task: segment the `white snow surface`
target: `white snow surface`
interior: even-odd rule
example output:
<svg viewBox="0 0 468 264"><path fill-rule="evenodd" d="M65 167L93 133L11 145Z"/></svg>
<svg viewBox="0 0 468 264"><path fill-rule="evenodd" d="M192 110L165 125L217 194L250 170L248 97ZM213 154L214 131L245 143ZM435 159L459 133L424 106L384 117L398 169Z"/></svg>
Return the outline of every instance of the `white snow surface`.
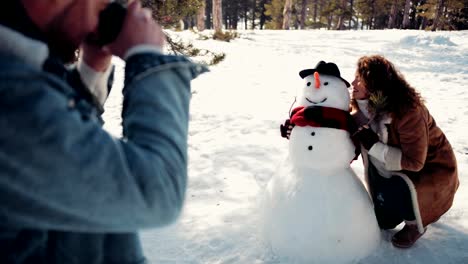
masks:
<svg viewBox="0 0 468 264"><path fill-rule="evenodd" d="M468 31L436 32L388 30L378 31L334 31L314 30L310 31L239 31L241 37L230 42L222 42L211 40L199 40L197 35L189 31L169 33L182 39L194 41L195 46L226 53L226 59L206 74L193 81L193 91L189 137L189 182L184 210L177 222L165 228L144 230L141 234L144 249L150 263L292 263L274 254L261 235L261 211L260 200L271 177L280 170L288 150L288 141L280 137L279 126L288 115L289 109L303 83L298 74L300 70L313 67L321 60L336 63L340 69L342 77L352 82L358 58L364 55L381 54L396 64L410 83L422 94L431 113L450 141L457 156L461 184L452 207L438 222L429 226L427 232L411 249L403 250L394 248L389 241L391 237L402 225L394 230L382 232L384 240L374 254L358 263L405 263L418 264L445 263L449 264L468 263L468 172L468 51ZM122 98L121 94L123 75L121 61L115 60L117 67L116 83L105 107L105 128L116 136L121 135L120 114ZM363 176L362 162L358 159L351 166L359 177Z"/></svg>

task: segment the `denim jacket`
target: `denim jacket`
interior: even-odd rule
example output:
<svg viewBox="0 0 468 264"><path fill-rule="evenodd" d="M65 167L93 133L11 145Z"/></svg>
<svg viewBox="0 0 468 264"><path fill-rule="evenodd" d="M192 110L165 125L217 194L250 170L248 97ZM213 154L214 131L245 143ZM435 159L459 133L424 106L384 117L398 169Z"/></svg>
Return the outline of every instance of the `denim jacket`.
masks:
<svg viewBox="0 0 468 264"><path fill-rule="evenodd" d="M87 101L82 99L64 77L44 71L42 65L2 46L0 53L0 263L84 263L88 264L119 263L145 263L137 233L142 228L159 227L172 222L179 214L183 204L187 178L187 135L189 115L190 81L207 68L194 64L183 57L157 54L140 54L130 57L126 62L122 117L123 139L115 138L102 129L97 110Z"/></svg>

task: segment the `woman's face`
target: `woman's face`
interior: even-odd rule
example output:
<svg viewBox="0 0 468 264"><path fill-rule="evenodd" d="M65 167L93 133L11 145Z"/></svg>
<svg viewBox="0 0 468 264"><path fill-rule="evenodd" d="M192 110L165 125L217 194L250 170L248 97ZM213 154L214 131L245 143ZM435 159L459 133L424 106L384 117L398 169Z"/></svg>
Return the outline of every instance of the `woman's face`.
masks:
<svg viewBox="0 0 468 264"><path fill-rule="evenodd" d="M361 79L358 73L355 74L355 79L353 80L351 84L352 86L352 99L361 100L367 99L369 98L369 94L364 82Z"/></svg>

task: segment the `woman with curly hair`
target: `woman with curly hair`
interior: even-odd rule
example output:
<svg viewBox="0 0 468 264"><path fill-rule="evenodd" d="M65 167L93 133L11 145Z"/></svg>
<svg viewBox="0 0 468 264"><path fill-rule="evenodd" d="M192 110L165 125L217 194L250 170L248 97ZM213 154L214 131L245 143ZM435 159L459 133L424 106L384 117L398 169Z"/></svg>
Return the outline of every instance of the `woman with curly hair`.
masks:
<svg viewBox="0 0 468 264"><path fill-rule="evenodd" d="M425 106L420 94L409 84L391 62L379 55L361 57L358 61L352 92L352 115L358 127L352 137L359 142L366 175L366 182L373 201L376 216L381 229L392 229L404 221L406 226L392 236L392 245L401 248L409 248L424 234L428 225L438 220L452 205L455 193L459 185L455 155L449 142Z"/></svg>

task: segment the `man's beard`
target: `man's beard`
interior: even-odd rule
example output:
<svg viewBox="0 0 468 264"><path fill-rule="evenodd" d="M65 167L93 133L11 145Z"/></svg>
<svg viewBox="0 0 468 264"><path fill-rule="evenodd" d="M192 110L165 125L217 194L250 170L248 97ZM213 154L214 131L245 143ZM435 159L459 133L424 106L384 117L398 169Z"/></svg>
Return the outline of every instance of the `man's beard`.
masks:
<svg viewBox="0 0 468 264"><path fill-rule="evenodd" d="M57 16L49 25L47 32L46 32L48 44L51 55L58 57L66 64L76 62L78 58L78 52L80 43L76 43L80 41L72 40L72 32L69 32L67 26L65 22L68 15L68 11L70 7L69 6L67 11L66 9L62 14Z"/></svg>
<svg viewBox="0 0 468 264"><path fill-rule="evenodd" d="M51 55L59 57L62 61L62 62L66 64L76 62L78 58L78 53L79 47L71 41L67 40L64 34L58 34L56 33L51 36L49 36L48 40L48 44L50 51Z"/></svg>

